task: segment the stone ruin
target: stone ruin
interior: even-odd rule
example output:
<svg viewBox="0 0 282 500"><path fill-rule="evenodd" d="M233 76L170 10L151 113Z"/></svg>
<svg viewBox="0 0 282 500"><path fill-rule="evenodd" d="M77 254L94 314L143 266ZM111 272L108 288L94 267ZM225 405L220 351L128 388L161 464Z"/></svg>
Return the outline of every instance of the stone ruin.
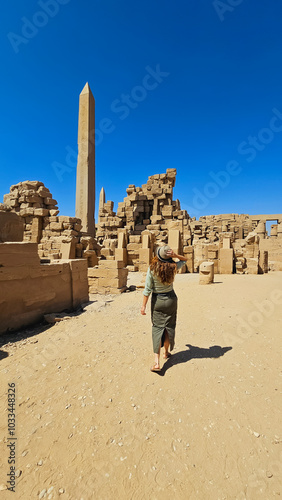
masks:
<svg viewBox="0 0 282 500"><path fill-rule="evenodd" d="M18 215L23 225L23 241L28 242L38 243L38 253L40 258L50 260L64 259L87 258L90 266L96 265L98 261L97 256L99 252L99 248L94 238L90 236L86 236L81 233L81 220L75 217L63 216L59 216L58 204L48 189L42 182L36 181L25 181L11 186L9 194L4 195L4 203L0 208L0 212L4 221L3 212L7 212L11 214L5 218L8 220L12 213ZM7 241L20 241L10 237ZM1 238L2 230L0 230L0 242Z"/></svg>
<svg viewBox="0 0 282 500"><path fill-rule="evenodd" d="M198 220L190 217L186 210L181 210L180 201L173 201L173 189L176 177L176 169L167 169L166 174L158 174L149 177L148 182L140 187L129 185L126 197L123 202L119 203L117 212L113 212L113 201L105 201L105 193L103 188L100 197L98 224L96 230L96 237L102 248L101 255L108 260L122 260L128 269L146 271L156 247L162 244L169 244L176 253L184 254L187 258L186 267L182 268L182 272L199 272L200 265L206 261L214 262L214 273L227 274L256 274L268 272L269 268L273 270L282 270L282 214L264 215L230 214L203 216ZM269 238L266 231L266 221L276 219L278 223L271 226L271 234Z"/></svg>
<svg viewBox="0 0 282 500"><path fill-rule="evenodd" d="M166 174L157 174L149 177L147 183L138 188L131 184L127 189L127 195L123 202L119 203L117 212L113 212L113 201L103 202L100 195L99 218L96 233L96 238L102 247L101 255L107 259L113 259L117 258L123 261L125 265L130 266L139 270L144 270L148 265L155 247L160 244L168 242L168 234L173 239L173 230L177 230L181 235L182 246L191 244L191 234L188 226L189 216L185 210L181 210L179 200L173 201L173 189L176 177L176 169L167 169ZM172 248L178 248L178 241L170 240Z"/></svg>
<svg viewBox="0 0 282 500"><path fill-rule="evenodd" d="M17 328L38 320L47 312L59 312L67 308L74 308L88 300L88 293L120 293L127 290L127 276L129 271L146 271L157 246L167 244L177 253L186 256L187 262L180 272L189 273L200 272L200 283L211 283L215 274L259 274L274 270L282 270L282 214L253 215L241 214L230 214L201 216L198 221L181 208L179 200L173 200L173 189L176 179L176 168L167 168L166 173L149 176L147 183L140 187L130 184L126 190L127 194L114 213L114 202L105 200L105 190L101 190L97 226L94 219L95 201L95 144L92 137L95 126L95 100L87 83L80 95L79 110L77 180L76 187L76 217L59 216L58 203L41 181L24 181L12 186L0 206L0 310L1 314L0 333L10 328ZM266 221L277 221L271 227L270 237L266 231Z"/></svg>

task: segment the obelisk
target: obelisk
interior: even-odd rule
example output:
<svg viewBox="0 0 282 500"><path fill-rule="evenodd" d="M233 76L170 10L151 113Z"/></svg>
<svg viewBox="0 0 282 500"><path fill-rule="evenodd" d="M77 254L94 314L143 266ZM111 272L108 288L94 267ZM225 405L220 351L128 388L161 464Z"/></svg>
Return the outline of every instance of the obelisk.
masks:
<svg viewBox="0 0 282 500"><path fill-rule="evenodd" d="M105 191L103 187L102 188L100 192L99 201L99 205L98 220L98 224L100 221L100 216L103 210L105 202Z"/></svg>
<svg viewBox="0 0 282 500"><path fill-rule="evenodd" d="M81 219L82 223L82 233L95 237L95 222L94 218L95 208L95 100L87 82L80 95L79 102L78 144L77 176L76 187L76 217Z"/></svg>

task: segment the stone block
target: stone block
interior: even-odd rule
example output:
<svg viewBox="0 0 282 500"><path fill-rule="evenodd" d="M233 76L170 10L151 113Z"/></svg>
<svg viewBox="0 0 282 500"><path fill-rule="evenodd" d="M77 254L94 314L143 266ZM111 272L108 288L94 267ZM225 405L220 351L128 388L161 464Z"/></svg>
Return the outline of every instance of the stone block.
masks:
<svg viewBox="0 0 282 500"><path fill-rule="evenodd" d="M63 224L60 222L50 222L50 229L51 231L55 231L55 232L59 231L59 232L63 230Z"/></svg>
<svg viewBox="0 0 282 500"><path fill-rule="evenodd" d="M95 250L85 250L83 253L83 258L85 258L87 259L88 267L93 267L97 265L98 265L98 258Z"/></svg>
<svg viewBox="0 0 282 500"><path fill-rule="evenodd" d="M122 277L120 278L112 278L104 277L98 279L98 286L101 287L121 288L125 286L126 286L127 278Z"/></svg>
<svg viewBox="0 0 282 500"><path fill-rule="evenodd" d="M147 268L150 264L152 257L152 252L151 248L140 248L139 251L139 261L140 265L141 263L147 266Z"/></svg>
<svg viewBox="0 0 282 500"><path fill-rule="evenodd" d="M71 270L69 262L65 263L60 262L35 266L33 264L19 267L0 268L1 293L0 302L1 314L0 333L4 332L8 330L12 331L42 320L44 314L61 311L72 308L75 303L87 301L88 292L86 268L84 274L81 268ZM73 261L76 267L78 261ZM83 267L87 264L83 260Z"/></svg>
<svg viewBox="0 0 282 500"><path fill-rule="evenodd" d="M246 258L246 266L245 273L248 274L258 274L259 268L258 258Z"/></svg>
<svg viewBox="0 0 282 500"><path fill-rule="evenodd" d="M99 267L102 269L121 269L124 267L123 262L124 261L114 260L100 260L99 263Z"/></svg>
<svg viewBox="0 0 282 500"><path fill-rule="evenodd" d="M45 217L49 215L49 210L45 208L35 208L34 211L34 215L37 216Z"/></svg>
<svg viewBox="0 0 282 500"><path fill-rule="evenodd" d="M180 231L177 229L170 229L168 232L168 244L171 248L176 254L179 254L180 250Z"/></svg>
<svg viewBox="0 0 282 500"><path fill-rule="evenodd" d="M208 259L217 259L218 257L218 251L216 250L208 250Z"/></svg>
<svg viewBox="0 0 282 500"><path fill-rule="evenodd" d="M48 205L52 206L53 205L57 205L58 203L57 201L50 197L46 197L44 201L45 204Z"/></svg>
<svg viewBox="0 0 282 500"><path fill-rule="evenodd" d="M126 247L126 234L123 232L119 232L118 235L118 249L125 249Z"/></svg>
<svg viewBox="0 0 282 500"><path fill-rule="evenodd" d="M27 208L23 208L25 209L20 209L19 215L22 217L31 216L33 216L35 212L35 210L40 210L42 209Z"/></svg>
<svg viewBox="0 0 282 500"><path fill-rule="evenodd" d="M97 278L105 277L106 270L101 268L97 266L88 268L88 279L90 278L94 278L99 279Z"/></svg>
<svg viewBox="0 0 282 500"><path fill-rule="evenodd" d="M50 197L50 192L48 188L41 186L37 191L37 193L40 197L45 198Z"/></svg>
<svg viewBox="0 0 282 500"><path fill-rule="evenodd" d="M109 248L102 248L101 251L101 256L105 257L106 258L113 255L113 251Z"/></svg>
<svg viewBox="0 0 282 500"><path fill-rule="evenodd" d="M13 243L7 242L5 243L0 243L0 267L7 267L30 266L40 266L40 260L38 254L38 245L35 243L23 242Z"/></svg>
<svg viewBox="0 0 282 500"><path fill-rule="evenodd" d="M127 265L127 270L130 272L137 272L138 270L138 266L136 265Z"/></svg>
<svg viewBox="0 0 282 500"><path fill-rule="evenodd" d="M18 242L23 241L24 227L24 223L21 217L19 217L16 213L10 212L4 212L0 211L0 242Z"/></svg>
<svg viewBox="0 0 282 500"><path fill-rule="evenodd" d="M72 279L71 281L72 291L72 308L76 309L78 307L83 303L88 302L89 298L88 290L87 267L88 269L87 262L83 259L76 259L70 261L70 267Z"/></svg>
<svg viewBox="0 0 282 500"><path fill-rule="evenodd" d="M142 247L143 249L147 249L150 248L151 243L151 239L150 234L143 234L142 237Z"/></svg>
<svg viewBox="0 0 282 500"><path fill-rule="evenodd" d="M124 268L127 264L127 252L126 248L116 248L115 251L115 260L120 261L122 261L124 265Z"/></svg>
<svg viewBox="0 0 282 500"><path fill-rule="evenodd" d="M268 273L268 251L262 251L262 249L259 253L259 258L258 273L261 274Z"/></svg>
<svg viewBox="0 0 282 500"><path fill-rule="evenodd" d="M76 257L76 241L74 240L69 241L71 242L65 243L67 242L61 243L60 250L62 259L75 259Z"/></svg>
<svg viewBox="0 0 282 500"><path fill-rule="evenodd" d="M130 251L139 252L140 246L141 246L140 243L129 243L127 246L127 250Z"/></svg>
<svg viewBox="0 0 282 500"><path fill-rule="evenodd" d="M203 262L200 264L199 273L199 284L209 284L213 283L214 279L214 263L212 262Z"/></svg>
<svg viewBox="0 0 282 500"><path fill-rule="evenodd" d="M32 221L31 230L31 241L37 243L39 243L41 239L42 234L43 222L41 217L34 217Z"/></svg>
<svg viewBox="0 0 282 500"><path fill-rule="evenodd" d="M223 249L230 249L231 247L231 243L230 238L228 238L224 237L223 240Z"/></svg>
<svg viewBox="0 0 282 500"><path fill-rule="evenodd" d="M219 251L219 268L218 270L220 274L232 274L233 272L233 249L227 249L221 248Z"/></svg>

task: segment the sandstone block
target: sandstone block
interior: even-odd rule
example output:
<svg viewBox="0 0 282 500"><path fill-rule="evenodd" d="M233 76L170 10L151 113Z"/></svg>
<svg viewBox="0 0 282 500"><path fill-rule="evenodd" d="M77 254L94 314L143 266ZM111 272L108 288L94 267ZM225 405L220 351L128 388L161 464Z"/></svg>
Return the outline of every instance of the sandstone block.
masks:
<svg viewBox="0 0 282 500"><path fill-rule="evenodd" d="M148 265L150 264L152 257L152 252L151 248L140 248L139 251L139 258L140 262L146 263Z"/></svg>
<svg viewBox="0 0 282 500"><path fill-rule="evenodd" d="M139 251L141 244L139 243L129 243L127 246L127 250L130 251L139 252Z"/></svg>
<svg viewBox="0 0 282 500"><path fill-rule="evenodd" d="M102 248L101 251L101 256L105 257L106 258L113 255L113 251L109 248Z"/></svg>
<svg viewBox="0 0 282 500"><path fill-rule="evenodd" d="M45 187L39 187L39 190L38 188L37 193L40 197L45 198L50 197L50 193L49 189L48 189Z"/></svg>
<svg viewBox="0 0 282 500"><path fill-rule="evenodd" d="M99 267L102 269L119 269L124 267L123 262L124 261L112 260L102 260L102 258L99 262Z"/></svg>
<svg viewBox="0 0 282 500"><path fill-rule="evenodd" d="M75 309L84 302L88 302L89 298L88 291L87 266L87 262L83 259L70 260L70 267L72 278L71 282L72 286L72 307Z"/></svg>
<svg viewBox="0 0 282 500"><path fill-rule="evenodd" d="M264 251L260 250L259 257L259 263L258 270L259 274L268 273L268 251Z"/></svg>
<svg viewBox="0 0 282 500"><path fill-rule="evenodd" d="M88 263L88 267L93 267L97 265L98 263L98 258L95 250L85 250L83 254L83 258L86 258Z"/></svg>
<svg viewBox="0 0 282 500"><path fill-rule="evenodd" d="M53 231L59 231L63 230L63 226L61 222L50 222L50 230Z"/></svg>
<svg viewBox="0 0 282 500"><path fill-rule="evenodd" d="M96 278L96 279L100 278L105 277L106 270L101 268L97 266L93 267L89 267L88 270L88 278Z"/></svg>
<svg viewBox="0 0 282 500"><path fill-rule="evenodd" d="M39 266L40 262L38 254L38 247L36 243L23 242L19 242L15 243L5 242L7 243L0 243L0 267L7 267L30 266Z"/></svg>
<svg viewBox="0 0 282 500"><path fill-rule="evenodd" d="M180 250L180 231L177 229L170 229L168 233L168 245L172 248L175 253L179 254Z"/></svg>
<svg viewBox="0 0 282 500"><path fill-rule="evenodd" d="M11 212L0 212L0 242L14 242L18 241L19 242L23 240L24 226L23 220L16 214Z"/></svg>
<svg viewBox="0 0 282 500"><path fill-rule="evenodd" d="M76 244L75 240L73 240L68 243L61 243L60 248L62 259L75 259L76 255Z"/></svg>
<svg viewBox="0 0 282 500"><path fill-rule="evenodd" d="M233 272L233 249L227 249L221 248L219 251L219 273L222 274L232 274Z"/></svg>
<svg viewBox="0 0 282 500"><path fill-rule="evenodd" d="M46 197L44 201L45 204L48 205L57 205L58 203L57 201L50 197Z"/></svg>
<svg viewBox="0 0 282 500"><path fill-rule="evenodd" d="M199 280L199 284L209 284L213 283L214 279L214 263L212 262L202 262L199 269L199 275L200 273Z"/></svg>
<svg viewBox="0 0 282 500"><path fill-rule="evenodd" d="M138 270L138 266L136 265L127 265L127 270L130 272L137 272Z"/></svg>
<svg viewBox="0 0 282 500"><path fill-rule="evenodd" d="M98 279L98 286L101 287L102 287L121 288L125 286L126 286L126 278L108 278L104 277Z"/></svg>
<svg viewBox="0 0 282 500"><path fill-rule="evenodd" d="M115 260L120 261L122 261L124 266L128 265L127 264L127 252L126 248L116 248L115 251Z"/></svg>
<svg viewBox="0 0 282 500"><path fill-rule="evenodd" d="M35 208L34 211L34 215L37 216L45 217L49 215L49 210L45 208Z"/></svg>
<svg viewBox="0 0 282 500"><path fill-rule="evenodd" d="M34 215L34 211L36 210L40 210L41 209L37 209L31 208L30 207L28 208L20 209L19 215L22 217L30 216Z"/></svg>

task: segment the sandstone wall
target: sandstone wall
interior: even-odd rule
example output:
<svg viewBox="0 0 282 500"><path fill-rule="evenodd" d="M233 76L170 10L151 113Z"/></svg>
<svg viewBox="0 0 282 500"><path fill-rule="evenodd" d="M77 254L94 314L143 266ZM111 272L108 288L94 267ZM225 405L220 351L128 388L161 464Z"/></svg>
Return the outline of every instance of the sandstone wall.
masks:
<svg viewBox="0 0 282 500"><path fill-rule="evenodd" d="M263 251L267 251L268 253L268 260L271 271L272 270L282 271L282 237L278 237L280 238L272 238L260 240L259 247L261 252Z"/></svg>
<svg viewBox="0 0 282 500"><path fill-rule="evenodd" d="M0 206L0 242L2 234L2 241L26 241L39 243L38 252L41 259L65 259L86 258L91 267L97 263L95 259L99 253L100 248L93 237L82 235L81 230L82 229L81 220L75 217L64 216L60 216L56 200L54 200L48 188L46 188L42 182L36 181L24 181L11 186L9 194L4 195L4 205ZM15 218L13 225L13 232L7 219L18 216L17 225L23 225L23 236L19 232L15 235ZM4 217L2 214L4 210L10 214L6 216L4 225Z"/></svg>
<svg viewBox="0 0 282 500"><path fill-rule="evenodd" d="M62 261L58 263L40 264L36 243L22 242L18 243L0 243L0 333L10 330L14 330L42 320L43 314L77 308L82 302L88 302L87 260L74 260Z"/></svg>
<svg viewBox="0 0 282 500"><path fill-rule="evenodd" d="M12 242L23 241L24 229L24 223L21 217L20 217L15 213L6 210L3 208L2 211L0 206L0 243L6 242L8 241Z"/></svg>

